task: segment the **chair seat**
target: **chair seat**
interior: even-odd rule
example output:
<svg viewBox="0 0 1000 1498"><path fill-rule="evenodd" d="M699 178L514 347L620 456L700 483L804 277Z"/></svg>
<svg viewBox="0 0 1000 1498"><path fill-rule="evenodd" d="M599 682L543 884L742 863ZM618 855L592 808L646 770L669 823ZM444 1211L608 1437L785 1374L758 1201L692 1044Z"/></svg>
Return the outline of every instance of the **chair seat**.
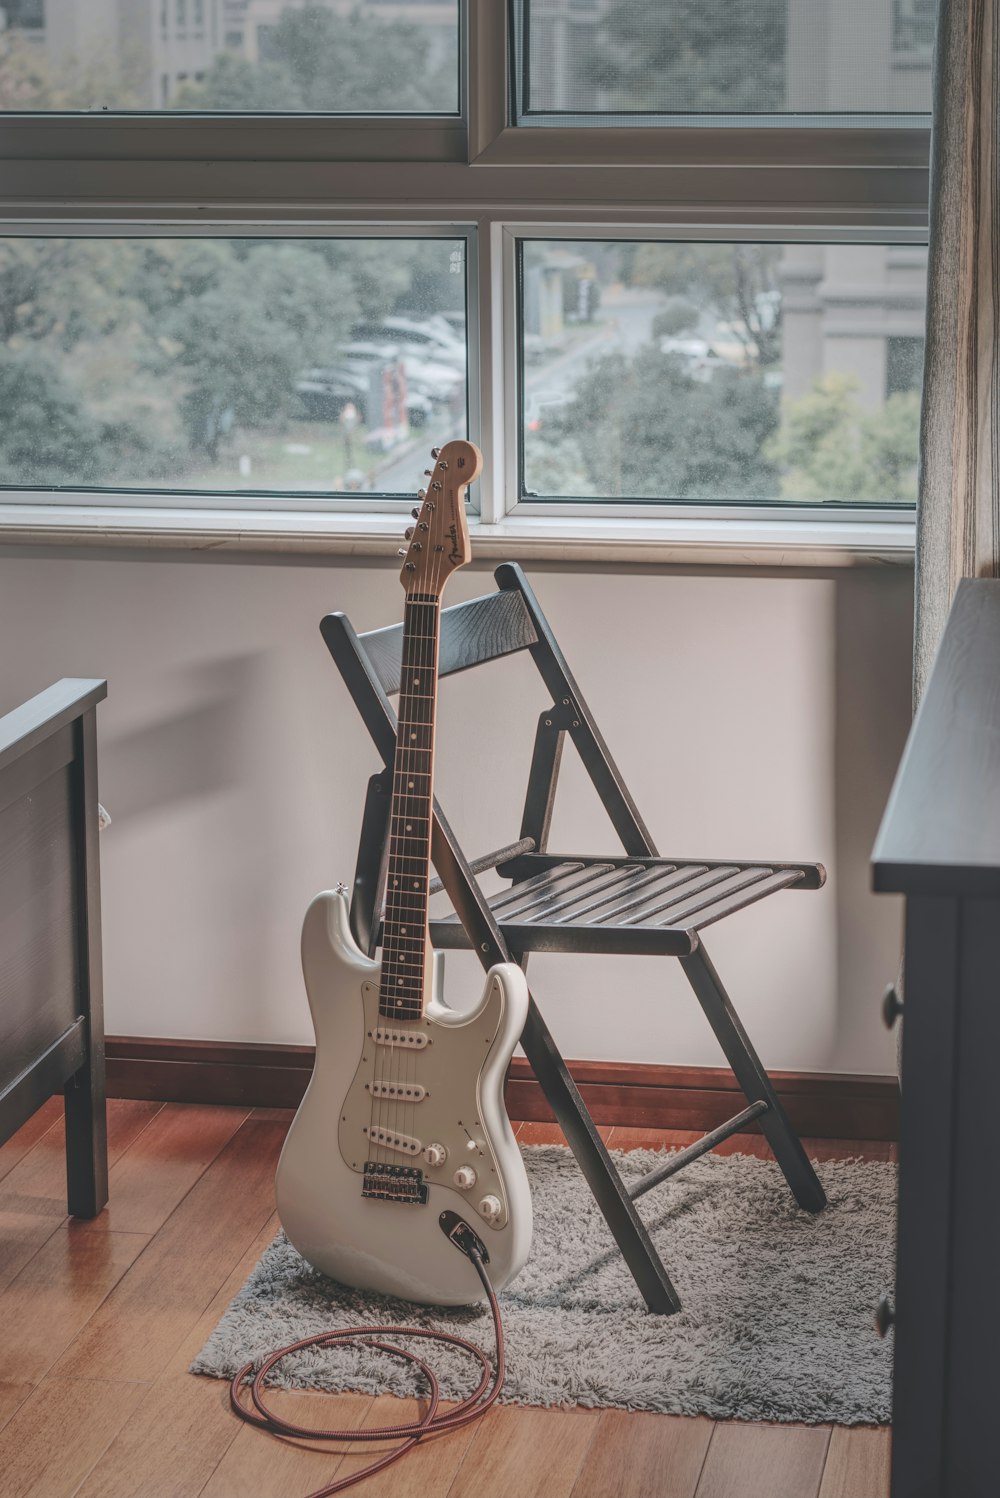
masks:
<svg viewBox="0 0 1000 1498"><path fill-rule="evenodd" d="M699 930L780 890L793 887L816 888L824 881L821 866L640 858L569 858L529 855L518 861L521 868L544 864L540 871L489 897L489 906L512 951L687 955L697 948ZM431 939L436 948L453 949L471 945L456 915L452 912L430 920Z"/></svg>

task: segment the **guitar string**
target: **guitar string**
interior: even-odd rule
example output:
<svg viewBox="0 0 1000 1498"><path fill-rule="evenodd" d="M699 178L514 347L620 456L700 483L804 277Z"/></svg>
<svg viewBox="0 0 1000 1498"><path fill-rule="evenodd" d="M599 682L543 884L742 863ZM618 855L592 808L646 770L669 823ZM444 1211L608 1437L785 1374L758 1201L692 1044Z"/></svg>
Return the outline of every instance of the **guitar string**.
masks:
<svg viewBox="0 0 1000 1498"><path fill-rule="evenodd" d="M415 686L424 686L426 673L429 668L426 604L422 597L418 604L409 596L407 602L408 624L413 647L410 652L409 679L407 684L405 726L415 739L421 725L417 717ZM415 995L413 990L418 981L422 987L422 975L418 978L419 967L413 955L397 946L401 966L409 969L405 976L407 1020L415 1019ZM405 1083L404 1073L408 1076L412 1059L409 1055L398 1056L393 1071L396 1105L394 1112L394 1130L402 1133L406 1122L405 1105L402 1110L402 1126L400 1122L399 1090ZM409 870L415 856L409 852L410 834L412 830L408 772L407 783L401 802L402 829L396 828L397 835L407 848L405 856ZM418 890L415 904L422 909L426 896L426 873L422 870L423 890ZM423 929L411 932L410 922L405 929L408 948L412 936L420 938ZM410 752L403 738L404 748L403 757L405 762ZM416 749L429 749L430 745L420 743ZM404 929L397 922L397 933Z"/></svg>
<svg viewBox="0 0 1000 1498"><path fill-rule="evenodd" d="M403 1001L412 1019L417 997L412 988L418 983L421 1001L425 995L428 965L426 908L428 899L431 786L429 767L420 766L428 785L417 788L412 755L404 734L408 729L415 740L418 728L430 727L429 742L416 747L433 764L433 705L436 692L437 631L441 564L435 553L431 568L431 599L407 600L407 627L403 653L404 698L403 731L399 734L394 805L389 810L397 825L390 824L396 858L392 861L394 888L403 892L407 881L402 862L412 864L415 856L402 848L412 840L407 836L418 816L410 810L409 800L421 800L424 854L415 904L420 911L419 930L412 932L401 921L413 923L405 901L389 896L387 913L392 919L389 952L382 952L389 982L380 984L384 998L386 988L404 987ZM387 1109L380 1111L379 1127L389 1134L416 1137L415 1103L404 1094L417 1080L417 1056L396 1056L397 1051L416 1051L417 1047L391 1046L388 1085ZM422 699L430 702L425 726L418 704ZM406 954L406 948L420 942L419 960ZM431 692L417 692L415 688L430 685Z"/></svg>
<svg viewBox="0 0 1000 1498"><path fill-rule="evenodd" d="M413 855L404 850L409 817L414 815L409 808L411 783L416 799L417 789L412 762L417 756L411 754L405 735L407 729L415 735L418 724L414 712L414 681L421 683L427 667L424 605L422 599L418 605L408 594L405 609L405 629L402 656L402 708L397 737L397 765L390 828L395 856L393 866L399 896L392 902L393 927L388 951L383 950L389 993L393 991L392 979L405 990L402 999L406 1019L412 1019L415 999L413 961L405 954L413 935L407 906L411 901L409 894L403 899ZM405 1132L406 1114L404 1105L400 1121L400 1090L409 1074L412 1058L398 1054L409 1049L404 1046L389 1046L386 1108L388 1131L395 1135ZM390 1021L395 1018L396 1003L390 1003ZM420 904L423 892L418 889L415 903ZM394 1151L387 1149L391 1159Z"/></svg>
<svg viewBox="0 0 1000 1498"><path fill-rule="evenodd" d="M429 680L428 716L430 723L429 739L432 751L429 763L431 772L426 789L426 814L425 919L422 937L424 944L424 981L422 989L422 1013L426 1015L428 1001L434 990L434 958L430 939L429 892L433 818L433 774L435 759L439 681L440 627L441 594L444 587L441 578L444 552L434 552L431 593L434 599L429 620L431 632L430 650L432 675ZM435 463L435 470L445 474L445 459ZM415 1130L415 1106L411 1110L414 1120L410 1127ZM445 493L442 481L441 497Z"/></svg>
<svg viewBox="0 0 1000 1498"><path fill-rule="evenodd" d="M419 823L421 843L417 922L411 934L415 951L407 956L401 951L402 964L411 968L410 1018L425 1017L430 959L428 917L431 830L436 703L441 557L436 551L430 556L429 581L417 606L412 599L406 600L417 648L411 651L411 664L406 696L406 723L412 739L421 738L413 758L424 760L424 773L418 790L415 778L412 784L420 814L412 814L409 809L409 774L402 832L409 850L409 832ZM418 1074L416 1047L413 1054L402 1057L402 1065L395 1068L397 1090L414 1083ZM395 1130L417 1138L415 1104L400 1096L394 1117L402 1115L403 1127ZM410 758L404 737L404 762ZM406 853L408 864L418 856ZM413 1014L419 995L419 1016ZM435 459L435 472L444 469ZM426 715L420 704L427 702ZM411 993L415 983L418 995Z"/></svg>

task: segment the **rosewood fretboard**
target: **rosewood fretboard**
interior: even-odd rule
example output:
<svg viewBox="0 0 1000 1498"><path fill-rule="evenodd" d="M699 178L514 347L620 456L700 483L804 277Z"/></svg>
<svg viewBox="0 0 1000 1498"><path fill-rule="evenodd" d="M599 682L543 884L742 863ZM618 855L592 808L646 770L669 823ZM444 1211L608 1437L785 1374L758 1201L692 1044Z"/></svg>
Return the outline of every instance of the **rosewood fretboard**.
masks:
<svg viewBox="0 0 1000 1498"><path fill-rule="evenodd" d="M380 1004L381 1016L402 1020L418 1020L423 1016L425 979L429 970L428 895L433 787L433 758L437 689L440 601L436 595L415 593L407 596L404 618L396 752L394 767L387 868Z"/></svg>

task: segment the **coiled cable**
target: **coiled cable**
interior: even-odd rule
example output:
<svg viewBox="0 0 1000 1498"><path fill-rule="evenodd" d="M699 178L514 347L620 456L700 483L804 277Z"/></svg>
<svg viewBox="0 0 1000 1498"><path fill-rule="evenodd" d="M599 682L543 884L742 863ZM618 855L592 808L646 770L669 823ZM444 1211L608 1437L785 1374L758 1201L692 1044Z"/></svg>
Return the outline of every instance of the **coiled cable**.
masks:
<svg viewBox="0 0 1000 1498"><path fill-rule="evenodd" d="M395 1463L427 1438L459 1429L482 1417L499 1397L505 1379L505 1356L502 1324L496 1295L488 1276L480 1243L464 1223L465 1232L447 1233L454 1245L471 1260L481 1280L492 1314L496 1352L494 1364L477 1345L455 1334L418 1327L358 1326L316 1334L288 1345L269 1355L254 1375L254 1362L248 1362L231 1380L230 1399L233 1410L242 1420L276 1437L340 1443L399 1441L398 1447L362 1468L310 1494L307 1498L331 1498ZM408 1423L368 1429L314 1429L285 1420L267 1406L264 1396L265 1377L284 1359L307 1348L323 1348L336 1346L371 1347L417 1368L425 1379L430 1393L426 1410L420 1418ZM440 1387L432 1368L418 1354L383 1338L403 1336L458 1348L478 1361L482 1373L476 1390L450 1409L439 1413ZM244 1403L244 1385L249 1384L250 1404Z"/></svg>

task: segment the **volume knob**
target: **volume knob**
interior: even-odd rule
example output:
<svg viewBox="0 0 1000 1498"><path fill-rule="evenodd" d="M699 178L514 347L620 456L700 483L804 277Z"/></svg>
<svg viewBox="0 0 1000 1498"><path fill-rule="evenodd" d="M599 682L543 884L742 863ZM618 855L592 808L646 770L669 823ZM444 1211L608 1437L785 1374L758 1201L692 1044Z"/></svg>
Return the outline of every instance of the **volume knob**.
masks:
<svg viewBox="0 0 1000 1498"><path fill-rule="evenodd" d="M447 1150L441 1143L431 1143L424 1149L424 1157L428 1166L432 1167L439 1167L445 1163L447 1156Z"/></svg>
<svg viewBox="0 0 1000 1498"><path fill-rule="evenodd" d="M501 1217L503 1209L501 1201L495 1195L487 1195L479 1202L478 1211L487 1222L494 1223Z"/></svg>
<svg viewBox="0 0 1000 1498"><path fill-rule="evenodd" d="M456 1186L463 1190L469 1190L476 1184L477 1178L475 1170L471 1166L465 1165L455 1171L453 1179Z"/></svg>

